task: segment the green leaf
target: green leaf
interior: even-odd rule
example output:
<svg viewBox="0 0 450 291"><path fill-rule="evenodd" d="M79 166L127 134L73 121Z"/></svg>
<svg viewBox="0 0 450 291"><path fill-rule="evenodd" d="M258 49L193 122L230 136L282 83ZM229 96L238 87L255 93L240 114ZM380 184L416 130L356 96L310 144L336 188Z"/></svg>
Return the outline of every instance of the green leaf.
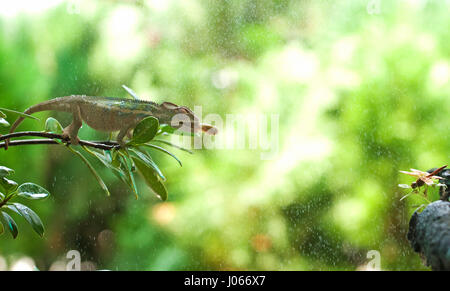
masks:
<svg viewBox="0 0 450 291"><path fill-rule="evenodd" d="M29 199L37 200L47 198L50 194L47 190L40 186L33 183L24 183L18 187L18 196L23 197Z"/></svg>
<svg viewBox="0 0 450 291"><path fill-rule="evenodd" d="M10 125L9 122L4 119L5 118L0 117L0 126L7 127L11 126Z"/></svg>
<svg viewBox="0 0 450 291"><path fill-rule="evenodd" d="M124 149L120 149L116 152L121 156L122 156L124 161L129 161L131 165L130 170L133 172L137 171L133 161L132 160L130 156L127 148ZM128 168L128 163L126 163L127 165Z"/></svg>
<svg viewBox="0 0 450 291"><path fill-rule="evenodd" d="M4 177L2 178L0 178L0 184L4 189L7 193L7 194L13 192L17 189L18 185L15 181L10 180Z"/></svg>
<svg viewBox="0 0 450 291"><path fill-rule="evenodd" d="M432 202L436 201L440 199L440 196L438 187L428 187L428 191L427 195L430 201Z"/></svg>
<svg viewBox="0 0 450 291"><path fill-rule="evenodd" d="M5 177L9 175L14 173L14 170L8 168L3 166L0 166L0 178Z"/></svg>
<svg viewBox="0 0 450 291"><path fill-rule="evenodd" d="M7 117L6 114L1 111L0 112L0 118L6 118Z"/></svg>
<svg viewBox="0 0 450 291"><path fill-rule="evenodd" d="M102 154L96 151L91 150L86 147L83 147L86 151L95 157L108 168L113 170L113 174L121 180L128 186L136 193L135 189L133 187L133 183L130 179L130 177L126 172L128 171L127 166L122 164L120 160L121 156L120 157L115 150L113 155L111 155L111 151L107 150Z"/></svg>
<svg viewBox="0 0 450 291"><path fill-rule="evenodd" d="M173 133L177 130L169 125L165 124L161 124L160 127L159 132L158 130L158 135L165 133L173 134Z"/></svg>
<svg viewBox="0 0 450 291"><path fill-rule="evenodd" d="M130 151L135 154L135 156L139 159L148 167L149 167L154 170L159 177L164 181L166 180L166 179L159 168L156 164L147 153L139 148L130 148Z"/></svg>
<svg viewBox="0 0 450 291"><path fill-rule="evenodd" d="M191 154L193 154L193 152L187 149L180 146L174 144L165 140L155 139L153 139L152 142L158 142L163 143L165 144L173 147L187 152Z"/></svg>
<svg viewBox="0 0 450 291"><path fill-rule="evenodd" d="M0 223L0 235L2 235L4 231L3 223Z"/></svg>
<svg viewBox="0 0 450 291"><path fill-rule="evenodd" d="M96 179L99 184L104 191L107 195L108 196L110 196L110 193L106 185L100 176L93 167L90 163L79 151L75 150L69 146L65 147L68 149L79 157L84 162L91 172Z"/></svg>
<svg viewBox="0 0 450 291"><path fill-rule="evenodd" d="M173 154L167 150L161 147L151 144L144 144L144 146L145 146L156 149L171 156L172 157L180 164L181 167L182 165L182 164L180 160Z"/></svg>
<svg viewBox="0 0 450 291"><path fill-rule="evenodd" d="M159 120L151 116L149 116L140 121L135 128L133 132L133 136L130 142L129 141L129 145L137 145L146 143L153 139L157 133L159 128Z"/></svg>
<svg viewBox="0 0 450 291"><path fill-rule="evenodd" d="M2 201L5 197L5 196L1 191L0 193L0 201Z"/></svg>
<svg viewBox="0 0 450 291"><path fill-rule="evenodd" d="M20 213L14 205L10 203L6 204L5 207L9 209L19 215L21 215Z"/></svg>
<svg viewBox="0 0 450 291"><path fill-rule="evenodd" d="M149 167L139 159L134 157L132 157L139 171L142 175L147 184L150 188L157 196L160 199L164 201L168 199L168 194L167 190L164 185L160 180L158 176L153 169Z"/></svg>
<svg viewBox="0 0 450 291"><path fill-rule="evenodd" d="M174 128L167 124L162 124L161 126L160 124L160 129L157 134L157 135L166 134L173 134L187 136L198 136L199 134L192 132L185 132Z"/></svg>
<svg viewBox="0 0 450 291"><path fill-rule="evenodd" d="M25 118L29 118L37 120L39 120L39 119L33 116L26 114L22 112L17 111L4 108L0 108L1 111L4 111L17 114L18 115Z"/></svg>
<svg viewBox="0 0 450 291"><path fill-rule="evenodd" d="M22 204L18 203L13 203L9 206L11 206L15 207L17 211L16 212L20 214L32 227L35 232L40 236L42 237L44 233L44 227L42 222L38 215L32 210L28 207Z"/></svg>
<svg viewBox="0 0 450 291"><path fill-rule="evenodd" d="M114 149L115 150L109 151L105 151L105 156L108 156L109 160L110 160L112 165L116 167L120 167L121 163L120 158L119 151Z"/></svg>
<svg viewBox="0 0 450 291"><path fill-rule="evenodd" d="M401 197L399 201L401 201L414 194L416 193L413 192L411 192Z"/></svg>
<svg viewBox="0 0 450 291"><path fill-rule="evenodd" d="M110 151L104 151L104 153L102 154L96 151L91 150L88 148L84 146L83 145L83 149L94 157L96 158L104 165L108 168L121 173L123 174L123 172L120 168L120 163L113 163Z"/></svg>
<svg viewBox="0 0 450 291"><path fill-rule="evenodd" d="M1 212L0 219L4 227L8 229L12 235L12 236L14 239L16 238L18 234L18 230L17 225L15 222L6 212L0 211Z"/></svg>
<svg viewBox="0 0 450 291"><path fill-rule="evenodd" d="M60 134L63 132L63 128L59 122L59 121L54 118L50 117L46 120L45 127L45 131L48 132L53 133Z"/></svg>
<svg viewBox="0 0 450 291"><path fill-rule="evenodd" d="M127 183L132 190L135 194L135 198L138 199L139 193L138 195L138 190L135 181L134 176L132 170L132 166L128 165L127 158L126 156L121 156L122 160L123 160L123 164L125 168L125 173L127 176ZM128 158L129 160L129 157Z"/></svg>

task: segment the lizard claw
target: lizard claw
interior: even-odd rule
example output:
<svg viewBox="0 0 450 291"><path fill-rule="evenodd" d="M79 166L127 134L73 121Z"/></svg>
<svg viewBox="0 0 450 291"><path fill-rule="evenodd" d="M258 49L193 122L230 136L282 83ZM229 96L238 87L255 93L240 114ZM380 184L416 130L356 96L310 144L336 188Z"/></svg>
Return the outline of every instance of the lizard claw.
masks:
<svg viewBox="0 0 450 291"><path fill-rule="evenodd" d="M78 136L73 137L68 134L64 132L62 135L62 139L67 142L71 141L70 142L70 144L73 145L78 145L80 141L80 138L79 140Z"/></svg>

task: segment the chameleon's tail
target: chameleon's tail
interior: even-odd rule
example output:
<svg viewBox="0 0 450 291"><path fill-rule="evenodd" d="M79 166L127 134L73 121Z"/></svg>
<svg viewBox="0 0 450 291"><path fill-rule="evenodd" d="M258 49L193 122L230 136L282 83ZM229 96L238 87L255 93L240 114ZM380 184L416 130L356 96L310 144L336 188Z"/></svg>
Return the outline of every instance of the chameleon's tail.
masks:
<svg viewBox="0 0 450 291"><path fill-rule="evenodd" d="M56 110L67 111L63 109L65 108L61 108L62 104L66 104L63 102L61 102L61 99L66 97L58 97L60 98L55 98L48 101L43 102L33 106L25 110L24 113L29 115L38 112L52 110ZM14 123L11 127L9 132L10 134L14 132L16 128L20 125L25 118L25 117L20 116ZM6 149L7 151L10 140L9 138L5 140L5 151Z"/></svg>

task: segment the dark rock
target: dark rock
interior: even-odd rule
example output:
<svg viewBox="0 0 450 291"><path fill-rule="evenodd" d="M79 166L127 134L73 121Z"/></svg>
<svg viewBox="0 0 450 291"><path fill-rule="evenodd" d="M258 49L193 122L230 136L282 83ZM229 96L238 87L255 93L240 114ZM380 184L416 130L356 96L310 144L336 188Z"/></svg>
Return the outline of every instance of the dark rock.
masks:
<svg viewBox="0 0 450 291"><path fill-rule="evenodd" d="M450 270L450 202L439 200L429 204L421 213L417 213L417 210L412 216L409 225L408 238L414 251L418 252L424 257L426 266L431 266L432 270Z"/></svg>

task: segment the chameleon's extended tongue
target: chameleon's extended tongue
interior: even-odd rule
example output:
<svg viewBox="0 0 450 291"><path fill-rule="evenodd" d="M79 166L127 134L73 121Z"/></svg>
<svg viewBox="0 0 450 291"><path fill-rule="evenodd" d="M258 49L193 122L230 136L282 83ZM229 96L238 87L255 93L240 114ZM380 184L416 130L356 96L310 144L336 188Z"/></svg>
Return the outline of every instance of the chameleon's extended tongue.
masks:
<svg viewBox="0 0 450 291"><path fill-rule="evenodd" d="M206 124L201 124L201 130L205 133L211 135L216 135L218 133L218 129L216 127Z"/></svg>

